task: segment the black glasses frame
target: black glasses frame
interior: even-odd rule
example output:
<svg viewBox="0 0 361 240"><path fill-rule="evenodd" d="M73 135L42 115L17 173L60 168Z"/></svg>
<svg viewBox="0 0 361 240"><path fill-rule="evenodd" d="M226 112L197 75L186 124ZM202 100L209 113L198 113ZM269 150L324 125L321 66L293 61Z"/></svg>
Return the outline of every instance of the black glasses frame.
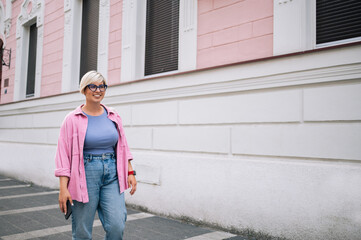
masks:
<svg viewBox="0 0 361 240"><path fill-rule="evenodd" d="M102 84L98 86L94 84L90 84L86 86L90 89L88 90L91 90L92 92L96 92L97 90L98 88L100 92L104 92L107 88L108 86L106 84Z"/></svg>

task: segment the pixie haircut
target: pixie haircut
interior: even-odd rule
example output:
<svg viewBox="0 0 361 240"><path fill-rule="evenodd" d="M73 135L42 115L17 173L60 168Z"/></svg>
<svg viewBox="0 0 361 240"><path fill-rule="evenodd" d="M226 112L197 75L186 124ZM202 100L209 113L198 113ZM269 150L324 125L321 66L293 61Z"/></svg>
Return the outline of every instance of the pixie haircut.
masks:
<svg viewBox="0 0 361 240"><path fill-rule="evenodd" d="M106 80L105 79L102 74L96 71L92 70L92 71L87 72L82 78L80 82L80 91L83 95L86 87L90 84L96 83L103 82L103 84L107 84Z"/></svg>

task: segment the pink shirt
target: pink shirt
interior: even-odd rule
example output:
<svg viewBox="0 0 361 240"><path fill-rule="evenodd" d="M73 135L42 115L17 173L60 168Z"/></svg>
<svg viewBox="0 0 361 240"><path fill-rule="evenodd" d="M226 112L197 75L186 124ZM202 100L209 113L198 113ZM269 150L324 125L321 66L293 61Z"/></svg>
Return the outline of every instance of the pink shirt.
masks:
<svg viewBox="0 0 361 240"><path fill-rule="evenodd" d="M86 115L82 112L81 105L66 116L61 126L56 155L55 160L56 167L55 174L56 177L64 176L69 177L68 189L73 200L86 203L89 202L84 165L83 154L83 150L88 121ZM128 178L128 160L133 159L126 140L120 116L112 109L102 105L106 109L108 113L107 117L111 120L116 123L119 139L116 148L117 170L120 192L124 192L128 187L127 176Z"/></svg>

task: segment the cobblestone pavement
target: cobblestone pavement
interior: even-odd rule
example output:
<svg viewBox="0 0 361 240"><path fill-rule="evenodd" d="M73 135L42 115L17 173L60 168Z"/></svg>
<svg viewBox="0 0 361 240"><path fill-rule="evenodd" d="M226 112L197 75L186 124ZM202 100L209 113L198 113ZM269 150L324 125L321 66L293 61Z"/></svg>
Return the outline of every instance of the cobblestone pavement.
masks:
<svg viewBox="0 0 361 240"><path fill-rule="evenodd" d="M58 191L22 182L12 179L0 175L0 239L6 240L35 239L71 239L71 219L66 221L63 215L58 208ZM161 240L176 240L180 239L199 240L216 240L221 239L244 240L248 239L236 235L208 228L196 226L179 221L162 217L129 208L124 237L125 240L138 240L142 239ZM93 228L93 239L104 239L105 233L97 216Z"/></svg>

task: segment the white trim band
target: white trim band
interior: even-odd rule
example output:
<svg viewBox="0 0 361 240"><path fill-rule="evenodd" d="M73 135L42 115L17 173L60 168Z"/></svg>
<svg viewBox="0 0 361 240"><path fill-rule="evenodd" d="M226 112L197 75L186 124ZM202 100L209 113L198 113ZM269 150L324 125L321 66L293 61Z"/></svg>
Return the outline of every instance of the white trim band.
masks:
<svg viewBox="0 0 361 240"><path fill-rule="evenodd" d="M214 232L208 233L193 237L185 239L188 240L219 240L236 236L236 235L230 233L218 231Z"/></svg>
<svg viewBox="0 0 361 240"><path fill-rule="evenodd" d="M41 192L37 193L25 194L16 195L6 196L0 197L0 200L7 199L18 198L23 197L38 196L45 195L56 194L60 192L58 191L51 191L47 192Z"/></svg>
<svg viewBox="0 0 361 240"><path fill-rule="evenodd" d="M6 189L19 188L25 187L29 187L32 185L27 184L29 185L16 185L8 186L0 187L0 190Z"/></svg>

